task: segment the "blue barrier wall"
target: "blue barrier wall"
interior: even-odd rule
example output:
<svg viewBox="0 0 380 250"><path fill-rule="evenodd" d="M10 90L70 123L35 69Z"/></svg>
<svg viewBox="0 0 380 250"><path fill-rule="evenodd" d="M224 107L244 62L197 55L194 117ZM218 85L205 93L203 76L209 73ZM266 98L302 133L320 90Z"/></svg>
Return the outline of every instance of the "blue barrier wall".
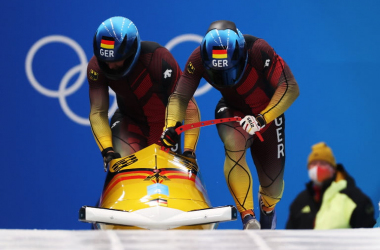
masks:
<svg viewBox="0 0 380 250"><path fill-rule="evenodd" d="M286 151L285 190L282 201L277 206L279 229L285 228L289 205L307 181L306 160L312 144L321 141L327 142L333 149L337 161L343 163L356 180L359 187L370 196L376 207L380 197L379 171L377 151L380 138L377 127L380 123L378 112L378 93L380 89L378 82L379 56L379 1L303 1L299 0L287 1L171 1L80 1L64 0L50 1L44 0L28 1L15 0L2 2L0 20L2 24L1 55L1 110L2 118L0 136L2 140L1 153L3 164L0 180L1 213L0 228L41 229L88 229L90 224L78 222L78 209L83 205L93 205L99 197L105 176L102 167L102 159L94 140L87 119L89 111L88 89L84 71L86 64L92 55L92 38L97 27L103 20L116 15L126 16L136 23L142 39L155 41L169 48L183 69L188 56L197 45L212 21L226 19L234 21L242 32L266 39L290 66L300 86L300 96L286 113ZM224 151L214 126L202 128L197 154L200 167L213 205L218 206L234 203L225 183L223 172ZM215 106L220 97L219 93L202 82L201 86L204 91L196 97L202 113L202 120L212 119ZM241 229L241 220L220 224L221 229ZM258 181L254 174L254 195L258 194ZM249 163L255 173L252 161L248 159ZM178 37L186 39L176 43Z"/></svg>

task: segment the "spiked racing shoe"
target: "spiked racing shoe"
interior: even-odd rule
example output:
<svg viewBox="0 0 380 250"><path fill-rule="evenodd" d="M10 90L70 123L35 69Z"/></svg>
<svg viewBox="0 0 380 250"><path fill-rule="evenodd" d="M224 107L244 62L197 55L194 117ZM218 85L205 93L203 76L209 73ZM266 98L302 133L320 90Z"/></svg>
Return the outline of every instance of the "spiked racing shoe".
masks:
<svg viewBox="0 0 380 250"><path fill-rule="evenodd" d="M260 211L260 221L261 229L272 229L272 230L276 229L277 218L276 214L275 209L269 212L264 211L263 208L264 205L261 198L261 195L259 195Z"/></svg>
<svg viewBox="0 0 380 250"><path fill-rule="evenodd" d="M247 229L251 230L252 229L260 229L260 224L256 218L254 214L253 210L247 210L241 213L241 215L243 224L243 228L244 230Z"/></svg>

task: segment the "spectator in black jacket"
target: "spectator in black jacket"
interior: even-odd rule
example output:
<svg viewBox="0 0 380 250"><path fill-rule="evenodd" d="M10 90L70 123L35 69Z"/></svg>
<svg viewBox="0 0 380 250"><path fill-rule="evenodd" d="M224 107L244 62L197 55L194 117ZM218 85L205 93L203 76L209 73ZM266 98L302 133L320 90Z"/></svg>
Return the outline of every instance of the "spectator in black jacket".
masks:
<svg viewBox="0 0 380 250"><path fill-rule="evenodd" d="M356 186L353 178L347 173L342 164L336 164L335 158L331 149L323 141L312 146L312 151L308 158L308 170L311 181L306 184L306 189L300 193L292 203L290 207L290 214L286 225L286 229L327 229L350 228L370 228L374 226L376 222L374 218L374 208L371 200Z"/></svg>

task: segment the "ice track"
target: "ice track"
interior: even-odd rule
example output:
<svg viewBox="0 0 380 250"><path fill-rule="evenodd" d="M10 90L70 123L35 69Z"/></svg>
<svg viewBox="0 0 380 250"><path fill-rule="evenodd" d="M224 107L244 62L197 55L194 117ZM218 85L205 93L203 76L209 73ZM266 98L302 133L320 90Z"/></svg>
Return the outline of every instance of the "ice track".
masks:
<svg viewBox="0 0 380 250"><path fill-rule="evenodd" d="M82 249L106 250L141 249L164 249L166 250L177 249L183 250L188 249L221 249L236 250L240 249L263 250L271 250L282 249L297 250L318 249L329 250L342 249L347 250L351 249L364 250L369 249L380 250L380 228L374 229L352 229L330 230L278 230L272 231L268 230L254 231L232 230L197 231L113 231L71 230L10 230L0 229L0 250L8 249L17 250L25 249L32 250L48 249L61 250L65 249L69 250Z"/></svg>

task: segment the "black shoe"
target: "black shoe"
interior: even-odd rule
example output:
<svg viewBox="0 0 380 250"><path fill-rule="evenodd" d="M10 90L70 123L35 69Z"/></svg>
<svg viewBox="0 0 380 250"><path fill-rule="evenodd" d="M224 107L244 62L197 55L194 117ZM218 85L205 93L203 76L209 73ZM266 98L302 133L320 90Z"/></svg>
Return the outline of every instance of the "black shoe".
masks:
<svg viewBox="0 0 380 250"><path fill-rule="evenodd" d="M261 229L272 229L272 230L276 229L277 218L276 213L274 208L271 212L269 212L263 211L262 206L263 208L263 204L261 199L261 195L259 195L260 213L260 221Z"/></svg>

